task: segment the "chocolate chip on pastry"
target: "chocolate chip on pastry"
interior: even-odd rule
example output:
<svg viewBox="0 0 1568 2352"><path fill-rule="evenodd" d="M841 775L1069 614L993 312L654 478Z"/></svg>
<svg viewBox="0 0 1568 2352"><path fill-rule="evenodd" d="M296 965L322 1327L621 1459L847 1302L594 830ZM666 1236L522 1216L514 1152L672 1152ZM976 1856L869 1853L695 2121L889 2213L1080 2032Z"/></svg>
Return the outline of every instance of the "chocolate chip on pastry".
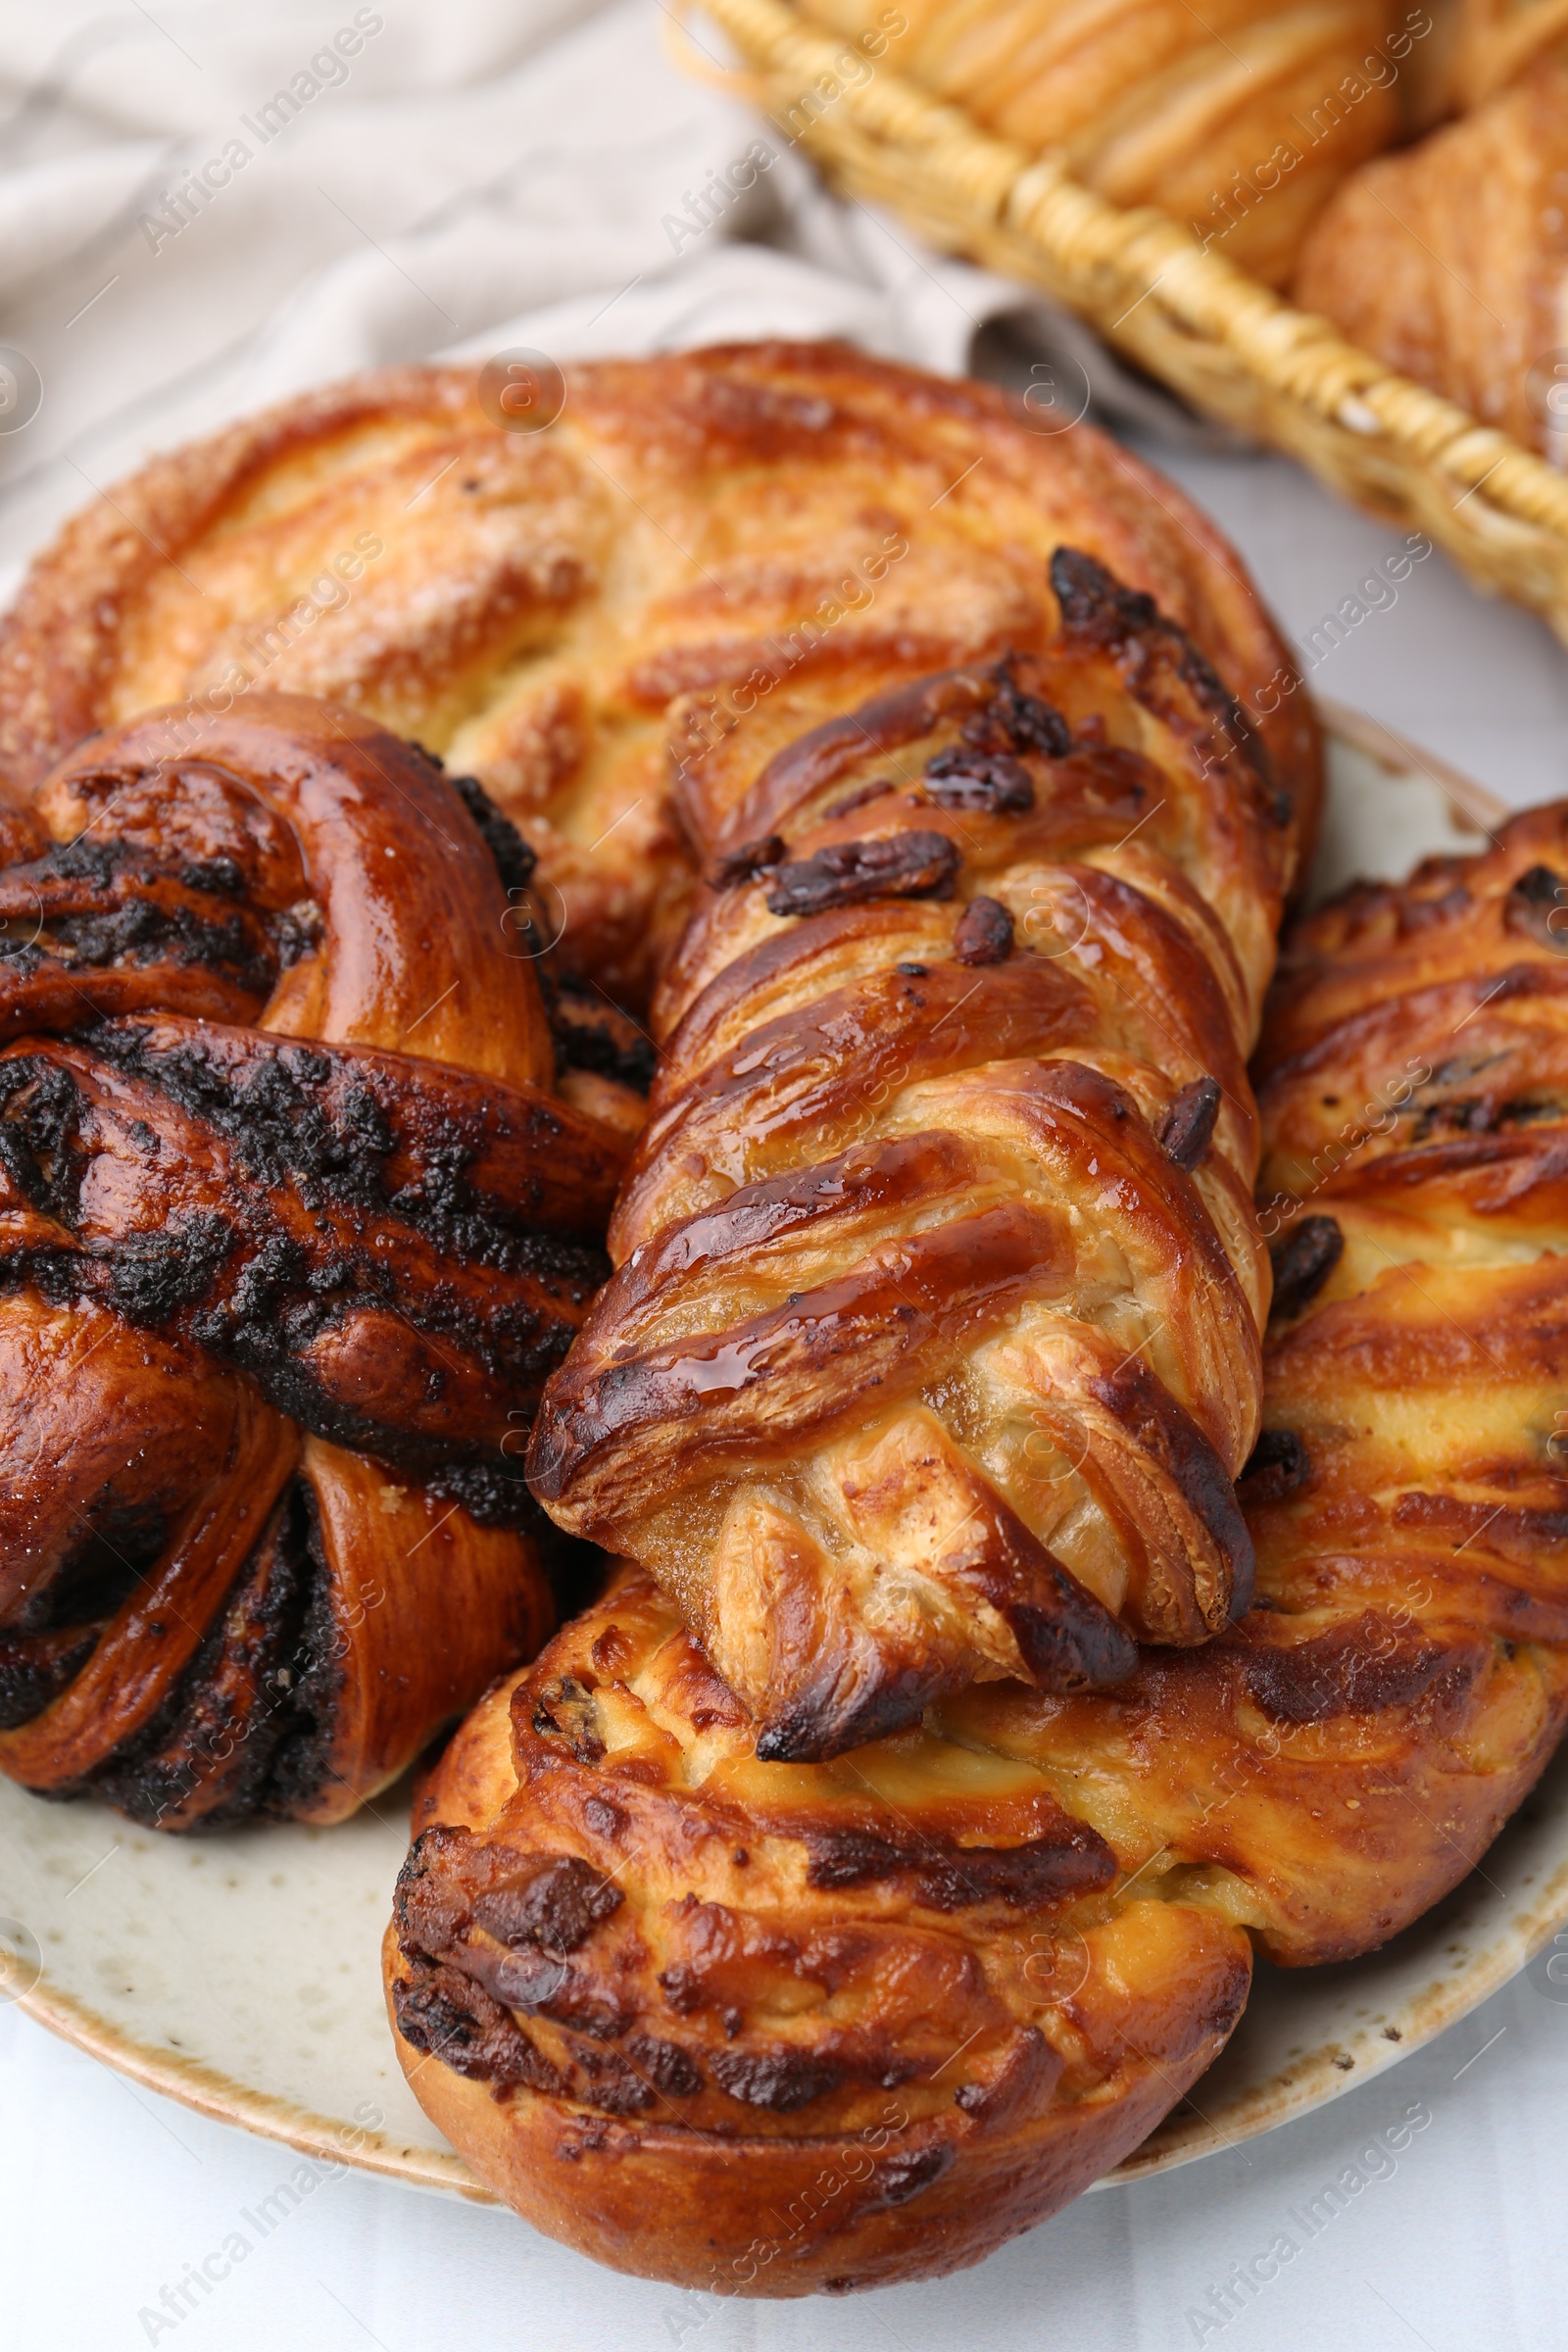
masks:
<svg viewBox="0 0 1568 2352"><path fill-rule="evenodd" d="M73 519L35 564L0 635L0 782L24 793L87 733L187 696L219 715L259 688L325 695L430 748L459 779L472 775L537 853L541 944L639 1019L697 885L690 847L670 804L670 760L738 731L753 773L770 749L895 681L1034 646L1053 615L1045 560L1065 538L1149 592L1214 656L1232 693L1273 702L1263 729L1283 778L1313 788L1315 752L1303 699L1265 695L1284 656L1265 617L1214 559L1211 529L1168 484L1154 503L1138 464L1089 430L1043 436L1001 391L903 370L843 347L771 343L569 368L563 412L545 431L504 431L481 402L476 369L393 368L305 395L150 465Z"/></svg>
<svg viewBox="0 0 1568 2352"><path fill-rule="evenodd" d="M141 1820L179 1829L258 1812L332 1821L395 1774L499 1671L534 1651L551 1615L519 1456L532 1408L607 1267L600 1245L624 1147L551 1094L554 1054L531 959L512 952L504 835L426 760L356 714L301 698L257 694L226 719L175 708L89 739L11 819L14 861L0 875L0 1424L7 1465L0 1510L0 1770L56 1795L91 1787Z"/></svg>
<svg viewBox="0 0 1568 2352"><path fill-rule="evenodd" d="M1295 1315L1313 1299L1338 1263L1344 1245L1343 1233L1333 1217L1320 1214L1304 1214L1298 1217L1270 1250L1273 1278L1272 1314L1281 1318Z"/></svg>
<svg viewBox="0 0 1568 2352"><path fill-rule="evenodd" d="M998 900L981 896L969 901L954 932L954 955L958 963L973 965L1003 962L1012 954L1015 938L1015 924L1010 910ZM914 968L920 976L927 976L919 966Z"/></svg>
<svg viewBox="0 0 1568 2352"><path fill-rule="evenodd" d="M1539 1776L1568 1722L1568 965L1507 920L1517 879L1568 854L1568 804L1516 819L1483 858L1429 865L1410 886L1357 891L1298 932L1263 1044L1264 1185L1286 1224L1331 1204L1344 1254L1267 1349L1263 1432L1243 1488L1257 1560L1257 1606L1201 1646L1151 1649L1115 1688L1049 1694L1007 1679L938 1697L920 1723L824 1762L762 1762L757 1729L650 1576L633 1571L469 1717L422 1789L384 1958L400 2058L422 2106L482 2178L537 2227L612 2267L701 2289L770 2296L891 2285L961 2268L1051 2214L1134 2147L1196 2082L1243 2012L1254 1947L1285 1966L1344 1961L1385 1943L1461 1882ZM1324 1137L1367 1102L1363 1140L1324 1167Z"/></svg>
<svg viewBox="0 0 1568 2352"><path fill-rule="evenodd" d="M1230 1484L1256 1438L1266 1265L1251 1201L1256 1127L1245 1067L1296 851L1266 752L1187 634L1082 551L1060 548L1051 565L1061 623L1044 651L898 687L782 748L744 788L734 766L687 775L687 829L714 855L764 840L768 861L707 900L674 958L652 1016L662 1050L649 1119L611 1228L616 1271L546 1395L528 1459L534 1491L563 1528L650 1567L761 1727L760 1756L820 1759L917 1719L931 1700L978 1676L1020 1675L1054 1690L1102 1685L1131 1671L1137 1640L1200 1642L1247 1605L1252 1558ZM893 760L905 784L862 803L856 785ZM957 775L990 781L956 804L944 788Z"/></svg>

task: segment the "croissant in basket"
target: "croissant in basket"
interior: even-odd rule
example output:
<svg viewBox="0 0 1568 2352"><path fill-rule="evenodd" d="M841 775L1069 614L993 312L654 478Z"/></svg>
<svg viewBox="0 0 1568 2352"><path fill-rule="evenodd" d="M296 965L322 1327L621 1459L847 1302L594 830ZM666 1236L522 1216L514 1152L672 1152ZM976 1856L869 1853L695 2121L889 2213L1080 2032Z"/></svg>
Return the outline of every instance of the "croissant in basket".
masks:
<svg viewBox="0 0 1568 2352"><path fill-rule="evenodd" d="M1472 111L1508 84L1520 78L1537 60L1560 49L1568 27L1568 0L1457 0L1453 13L1451 55L1447 96L1453 111Z"/></svg>
<svg viewBox="0 0 1568 2352"><path fill-rule="evenodd" d="M1288 281L1305 228L1347 172L1390 143L1399 127L1398 63L1432 24L1424 10L1403 11L1397 30L1393 0L1231 0L1196 11L1183 0L1118 0L1090 10L1051 0L977 6L974 0L903 0L896 11L875 0L807 0L808 10L936 95L961 105L979 125L1027 149L1059 153L1078 179L1121 206L1154 204L1187 222L1239 267L1274 285Z"/></svg>
<svg viewBox="0 0 1568 2352"><path fill-rule="evenodd" d="M518 1456L531 1408L605 1269L600 1245L622 1147L551 1094L555 1056L532 963L515 941L522 846L471 784L455 789L429 760L354 714L298 698L256 695L226 720L186 707L92 738L5 818L0 1000L0 1769L53 1795L90 1787L137 1818L172 1830L260 1812L332 1821L396 1774L500 1670L533 1654L551 1620Z"/></svg>
<svg viewBox="0 0 1568 2352"><path fill-rule="evenodd" d="M1154 505L1143 469L1093 431L1046 432L997 391L895 368L840 346L774 343L583 367L532 382L549 400L523 412L545 429L521 431L477 370L408 368L370 373L289 402L150 465L76 516L38 560L0 634L0 780L27 791L86 733L189 695L220 716L249 692L281 688L328 697L417 740L480 782L537 850L546 930L559 960L636 1011L684 920L692 866L669 797L670 751L686 697L707 694L726 715L780 708L829 677L858 681L825 707L842 710L879 684L1032 642L1048 608L1044 562L1060 539L1088 548L1198 636L1234 693L1252 698L1276 670L1281 650L1206 523L1168 486ZM1264 726L1281 757L1310 762L1310 736L1280 715Z"/></svg>
<svg viewBox="0 0 1568 2352"><path fill-rule="evenodd" d="M1425 866L1406 890L1357 890L1298 935L1264 1044L1261 1106L1280 1264L1262 1437L1242 1489L1257 1551L1258 1606L1204 1647L1152 1650L1115 1690L1063 1694L994 1682L937 1701L920 1724L823 1764L760 1762L756 1731L652 1580L633 1573L469 1718L426 1785L385 1951L400 2059L423 2107L485 2180L539 2228L614 2267L724 2293L782 2295L892 2284L966 2265L1059 2207L1142 2140L1219 2050L1246 2002L1252 1946L1289 1965L1348 1959L1398 1932L1461 1879L1540 1774L1568 1719L1568 804L1518 818L1488 855Z"/></svg>
<svg viewBox="0 0 1568 2352"><path fill-rule="evenodd" d="M1519 82L1406 152L1368 165L1347 182L1307 237L1294 290L1299 307L1325 315L1349 338L1392 367L1561 464L1568 446L1568 66L1546 57Z"/></svg>
<svg viewBox="0 0 1568 2352"><path fill-rule="evenodd" d="M655 1008L664 1055L611 1233L617 1269L546 1395L529 1452L530 1482L561 1526L651 1567L760 1727L763 1757L821 1758L915 1720L931 1699L976 1676L1021 1676L1055 1690L1120 1680L1140 1640L1202 1642L1248 1604L1252 1556L1230 1488L1256 1436L1266 1267L1250 1200L1257 1136L1245 1069L1294 859L1293 803L1234 703L1189 638L1080 550L1059 549L1050 569L1060 624L1038 653L904 686L809 732L771 760L741 798L731 742L685 771L690 829L719 851L710 886Z"/></svg>

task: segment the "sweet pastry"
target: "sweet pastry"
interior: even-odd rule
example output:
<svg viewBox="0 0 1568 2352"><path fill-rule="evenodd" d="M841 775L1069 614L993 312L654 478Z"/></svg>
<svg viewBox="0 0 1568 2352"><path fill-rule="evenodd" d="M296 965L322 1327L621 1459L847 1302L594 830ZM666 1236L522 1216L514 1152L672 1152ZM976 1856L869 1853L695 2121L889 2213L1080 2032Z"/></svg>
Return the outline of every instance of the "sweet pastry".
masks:
<svg viewBox="0 0 1568 2352"><path fill-rule="evenodd" d="M1262 1437L1241 1487L1257 1552L1257 1606L1202 1647L1151 1649L1114 1690L1066 1694L991 1682L936 1701L920 1724L822 1764L760 1762L756 1730L651 1578L633 1572L469 1717L424 1787L386 1954L399 2055L420 2103L478 2173L537 2227L614 2267L724 2293L781 2295L891 2284L959 2268L1054 2211L1140 2141L1221 2047L1246 2002L1252 1947L1289 1966L1348 1959L1393 1936L1461 1880L1531 1787L1568 1721L1568 1577L1563 1557L1568 1412L1568 803L1516 819L1481 858L1429 863L1406 889L1363 888L1306 923L1289 956L1260 1063L1265 1180L1280 1261Z"/></svg>
<svg viewBox="0 0 1568 2352"><path fill-rule="evenodd" d="M1306 226L1345 174L1397 135L1400 63L1432 24L1424 9L1397 10L1387 0L1233 0L1198 11L1181 0L1105 0L1090 9L1060 0L902 0L896 11L877 0L808 0L811 15L851 36L862 54L845 65L845 80L855 86L881 61L968 111L983 126L1025 147L1063 155L1078 178L1121 205L1159 205L1244 269L1273 285L1286 282ZM804 93L798 111L805 121L823 110L817 93Z"/></svg>
<svg viewBox="0 0 1568 2352"><path fill-rule="evenodd" d="M1121 1820L1104 1836L1078 1782L1032 1759L1033 1719L1062 1705L1000 1684L959 1702L960 1710L821 1766L759 1762L755 1729L653 1582L636 1574L553 1641L534 1673L501 1683L463 1727L425 1788L385 1951L398 2057L423 2109L477 2174L534 2226L613 2267L725 2294L786 2295L898 2283L972 2262L1070 2198L1142 2139L1223 2045L1250 1985L1247 1934L1213 1902L1166 1899L1173 1873L1158 1868L1126 1897L1121 1852L1161 1845L1137 1807L1143 1782L1112 1728L1137 1699L1079 1701L1107 1715L1079 1771Z"/></svg>
<svg viewBox="0 0 1568 2352"><path fill-rule="evenodd" d="M259 688L323 694L421 743L479 780L539 854L544 944L594 992L638 1012L685 915L693 869L669 798L669 759L694 695L724 724L804 699L790 733L894 680L1033 645L1051 612L1045 562L1062 541L1087 549L1192 633L1235 695L1271 701L1263 731L1281 765L1311 765L1310 728L1269 685L1282 651L1213 528L1175 491L1091 430L1059 431L984 386L934 379L837 346L763 344L568 369L557 419L538 432L501 429L504 411L473 369L383 369L294 400L151 465L87 507L37 561L0 636L0 780L26 791L86 733L191 695L220 716Z"/></svg>
<svg viewBox="0 0 1568 2352"><path fill-rule="evenodd" d="M654 1008L663 1058L610 1235L616 1270L546 1394L528 1456L533 1490L562 1527L651 1567L760 1728L762 1757L817 1760L903 1726L971 1677L1021 1676L1056 1691L1121 1680L1140 1641L1205 1641L1249 1602L1252 1558L1230 1486L1256 1438L1266 1266L1251 1203L1257 1134L1245 1069L1297 854L1292 800L1245 717L1188 636L1082 550L1058 548L1050 568L1059 626L1041 652L900 686L789 744L742 793L729 743L682 770L688 829L714 850L709 888Z"/></svg>
<svg viewBox="0 0 1568 2352"><path fill-rule="evenodd" d="M1568 30L1568 0L1457 0L1448 96L1454 111L1474 110L1510 82L1517 80L1537 59L1560 50Z"/></svg>
<svg viewBox="0 0 1568 2352"><path fill-rule="evenodd" d="M392 1777L501 1670L534 1653L552 1619L519 1457L531 1409L606 1268L600 1246L623 1145L553 1095L554 1052L532 961L516 942L526 865L520 843L480 794L357 714L300 698L256 694L224 719L186 706L125 723L81 745L5 823L9 861L0 872L0 1770L55 1796L90 1788L139 1820L177 1830L257 1813L334 1821Z"/></svg>
<svg viewBox="0 0 1568 2352"><path fill-rule="evenodd" d="M1367 165L1345 184L1307 237L1294 289L1298 306L1329 318L1348 337L1391 366L1560 463L1568 447L1568 68L1549 56L1532 67L1523 79L1407 151Z"/></svg>

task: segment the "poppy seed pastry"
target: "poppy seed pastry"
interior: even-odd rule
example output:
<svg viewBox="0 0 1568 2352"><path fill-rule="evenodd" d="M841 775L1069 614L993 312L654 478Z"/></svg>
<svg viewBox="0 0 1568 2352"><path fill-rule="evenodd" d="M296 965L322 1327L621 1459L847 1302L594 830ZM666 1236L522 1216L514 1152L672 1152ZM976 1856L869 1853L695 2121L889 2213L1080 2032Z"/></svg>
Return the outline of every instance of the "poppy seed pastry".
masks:
<svg viewBox="0 0 1568 2352"><path fill-rule="evenodd" d="M322 695L420 743L480 783L538 854L545 946L595 989L639 1013L688 909L694 868L669 788L690 697L765 714L816 693L810 715L790 712L785 737L896 680L1031 646L1051 616L1045 562L1061 540L1087 549L1189 630L1234 693L1272 711L1262 726L1283 777L1304 791L1316 753L1303 700L1265 694L1285 654L1218 534L1178 492L1091 429L1059 430L988 386L936 379L835 345L767 343L567 368L559 415L540 431L504 430L476 368L387 368L301 396L152 463L77 514L37 559L0 634L0 780L25 793L89 731L189 697L218 716L260 689Z"/></svg>
<svg viewBox="0 0 1568 2352"><path fill-rule="evenodd" d="M398 1773L498 1672L534 1653L552 1619L518 1458L530 1412L605 1270L601 1240L623 1146L552 1094L554 1052L531 958L511 950L495 815L422 756L356 714L301 698L257 694L229 718L179 707L92 737L6 818L10 858L0 876L0 1770L53 1795L92 1788L140 1820L177 1830L260 1813L334 1821Z"/></svg>
<svg viewBox="0 0 1568 2352"><path fill-rule="evenodd" d="M760 1761L757 1731L650 1577L634 1571L470 1716L423 1786L385 1953L399 2057L421 2105L483 2179L537 2227L614 2268L729 2294L781 2296L896 2284L962 2268L1057 2209L1134 2146L1194 2083L1244 2009L1253 1948L1286 1967L1353 1959L1407 1926L1462 1880L1538 1778L1567 1723L1568 1290L1567 803L1516 818L1481 858L1430 861L1405 888L1359 888L1307 921L1290 946L1257 1066L1281 1304L1265 1355L1264 1432L1240 1487L1257 1555L1257 1605L1203 1646L1149 1650L1116 1688L1058 1693L991 1681L935 1701L919 1724L820 1764Z"/></svg>
<svg viewBox="0 0 1568 2352"><path fill-rule="evenodd" d="M1017 1676L1062 1690L1127 1675L1139 1641L1205 1641L1249 1602L1252 1557L1230 1484L1256 1438L1267 1266L1251 1203L1257 1134L1246 1068L1297 854L1293 805L1248 722L1187 635L1082 550L1059 548L1050 567L1059 625L1038 652L895 688L780 750L743 793L727 740L686 765L689 829L717 853L710 890L666 975L654 1015L663 1058L611 1231L616 1270L545 1396L528 1455L533 1490L561 1526L650 1567L680 1605L712 1664L761 1724L760 1756L815 1760L915 1720L933 1698L976 1677Z"/></svg>

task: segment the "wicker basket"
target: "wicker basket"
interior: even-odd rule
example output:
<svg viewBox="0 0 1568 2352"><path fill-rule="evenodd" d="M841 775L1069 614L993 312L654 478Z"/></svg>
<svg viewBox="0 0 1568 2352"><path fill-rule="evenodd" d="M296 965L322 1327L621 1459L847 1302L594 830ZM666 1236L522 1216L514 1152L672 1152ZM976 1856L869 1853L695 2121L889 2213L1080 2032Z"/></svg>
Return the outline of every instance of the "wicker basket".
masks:
<svg viewBox="0 0 1568 2352"><path fill-rule="evenodd" d="M896 209L925 240L1042 288L1202 412L1294 457L1349 501L1425 532L1480 585L1536 609L1568 643L1568 479L1512 439L1385 367L1197 243L1173 219L1151 208L1122 210L1075 181L1057 159L1037 156L982 130L962 108L936 100L881 65L857 83L841 71L847 45L783 0L699 0L751 68L745 84L792 141L798 138L841 191Z"/></svg>

